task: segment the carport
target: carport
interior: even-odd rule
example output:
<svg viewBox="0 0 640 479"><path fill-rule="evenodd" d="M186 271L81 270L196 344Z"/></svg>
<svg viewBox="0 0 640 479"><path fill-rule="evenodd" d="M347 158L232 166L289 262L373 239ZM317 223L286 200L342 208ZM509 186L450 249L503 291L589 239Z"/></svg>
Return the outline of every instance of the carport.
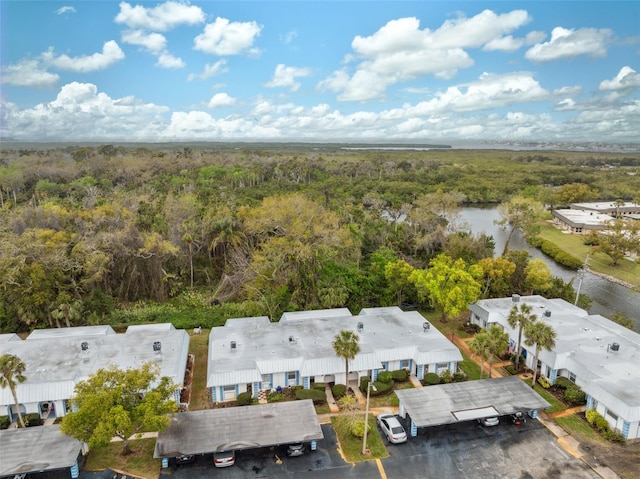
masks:
<svg viewBox="0 0 640 479"><path fill-rule="evenodd" d="M404 418L409 415L411 422L411 435L416 437L419 428L455 423L491 416L499 416L511 414L520 411L528 411L531 417L537 417L537 409L546 408L551 405L517 376L511 376L500 378L488 379L436 385L413 389L396 390L399 401L399 414Z"/></svg>
<svg viewBox="0 0 640 479"><path fill-rule="evenodd" d="M310 442L313 450L316 441L324 437L312 400L302 400L285 402L178 413L173 416L169 427L158 435L153 458L163 459L163 467L168 467L169 458L190 454L203 454L215 452L257 448L302 442Z"/></svg>
<svg viewBox="0 0 640 479"><path fill-rule="evenodd" d="M17 429L0 430L0 442L2 449L0 464L0 477L14 477L22 474L47 472L67 470L71 478L79 478L79 467L78 462L82 449L81 442L62 433L58 425L48 425Z"/></svg>

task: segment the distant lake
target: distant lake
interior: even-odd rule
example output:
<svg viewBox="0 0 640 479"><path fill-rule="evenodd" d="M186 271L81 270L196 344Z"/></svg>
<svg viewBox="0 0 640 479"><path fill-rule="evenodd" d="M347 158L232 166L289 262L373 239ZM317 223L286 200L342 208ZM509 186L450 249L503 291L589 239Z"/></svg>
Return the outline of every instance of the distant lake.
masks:
<svg viewBox="0 0 640 479"><path fill-rule="evenodd" d="M635 331L640 333L640 293L607 280L591 273L587 272L584 276L580 292L589 296L594 300L588 313L592 314L610 315L616 312L621 312L633 320L635 324ZM486 207L464 207L460 214L461 220L467 223L474 234L485 233L494 237L496 254L501 254L506 241L507 233L493 222L501 218L495 205ZM522 235L517 232L511 238L509 250L525 250L530 253L532 257L542 259L550 268L553 275L561 278L567 282L574 278L574 289L578 287L577 271L565 267L558 264L539 250L528 245Z"/></svg>

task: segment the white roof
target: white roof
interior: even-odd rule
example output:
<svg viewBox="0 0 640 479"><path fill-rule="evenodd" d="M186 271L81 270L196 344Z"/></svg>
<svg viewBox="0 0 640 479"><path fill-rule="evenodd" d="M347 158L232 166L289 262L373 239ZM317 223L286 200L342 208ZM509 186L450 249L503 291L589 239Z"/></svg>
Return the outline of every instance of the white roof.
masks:
<svg viewBox="0 0 640 479"><path fill-rule="evenodd" d="M329 375L344 372L345 368L344 360L336 356L332 343L339 330L351 330L359 336L360 352L349 364L350 371L364 371L382 368L385 361L414 359L422 364L463 360L459 350L434 327L425 333L423 327L425 320L418 312L403 312L399 307L385 308L372 308L365 310L358 316L353 316L345 307L340 309L285 313L279 322L273 323L260 316L253 321L249 318L227 320L225 326L212 328L210 335L208 376L207 387L228 385L246 382L248 370L256 370L257 375L297 371L303 376Z"/></svg>
<svg viewBox="0 0 640 479"><path fill-rule="evenodd" d="M567 223L574 227L605 227L608 223L614 219L612 216L592 210L568 209L554 209L552 212L553 216L557 217Z"/></svg>
<svg viewBox="0 0 640 479"><path fill-rule="evenodd" d="M136 368L149 361L156 361L160 367L160 375L170 377L175 384L182 385L188 356L189 336L184 330L177 330L171 327L129 328L125 334L117 334L109 327L57 328L53 330L36 330L25 340L0 342L0 355L6 353L16 355L25 363L26 369L24 375L27 381L17 385L17 393L20 401L25 403L49 400L66 399L71 397L74 385L100 369L114 365L122 369ZM0 405L13 404L9 388L0 389ZM156 342L160 343L160 352L153 350ZM83 342L87 349L83 351Z"/></svg>
<svg viewBox="0 0 640 479"><path fill-rule="evenodd" d="M548 300L540 296L520 297L520 302L530 304L540 320L552 326L557 335L554 350L550 352L545 350L540 350L540 360L555 369L566 369L572 372L585 383L583 390L605 405L612 411L628 421L640 421L640 368L638 362L640 355L640 334L626 328L599 315L591 315L561 299ZM490 322L501 324L513 339L517 337L517 331L508 326L507 319L509 312L514 304L509 297L499 299L481 300L469 307L472 312L484 311L479 317L487 316ZM614 343L618 345L618 351L614 351L610 348ZM544 314L545 310L550 312L549 318Z"/></svg>

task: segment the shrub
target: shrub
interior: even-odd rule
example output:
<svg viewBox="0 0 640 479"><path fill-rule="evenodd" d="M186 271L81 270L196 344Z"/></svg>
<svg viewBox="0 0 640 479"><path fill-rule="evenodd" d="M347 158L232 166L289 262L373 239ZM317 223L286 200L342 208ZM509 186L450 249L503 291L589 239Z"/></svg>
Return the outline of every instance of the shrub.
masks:
<svg viewBox="0 0 640 479"><path fill-rule="evenodd" d="M409 375L408 371L404 369L400 369L392 372L392 379L397 382L404 382L408 380Z"/></svg>
<svg viewBox="0 0 640 479"><path fill-rule="evenodd" d="M567 378L565 377L558 377L556 380L555 385L557 386L565 389L576 385Z"/></svg>
<svg viewBox="0 0 640 479"><path fill-rule="evenodd" d="M548 389L551 385L550 381L544 376L540 376L537 381L544 389Z"/></svg>
<svg viewBox="0 0 640 479"><path fill-rule="evenodd" d="M510 375L514 375L518 373L517 372L515 369L514 365L509 365L505 367L505 368Z"/></svg>
<svg viewBox="0 0 640 479"><path fill-rule="evenodd" d="M7 429L10 424L8 416L0 416L0 430L2 430Z"/></svg>
<svg viewBox="0 0 640 479"><path fill-rule="evenodd" d="M596 418L601 415L594 409L590 409L586 411L585 416L588 423L594 425Z"/></svg>
<svg viewBox="0 0 640 479"><path fill-rule="evenodd" d="M387 371L383 371L378 374L377 381L380 382L386 383L394 381L393 380L393 375L391 372Z"/></svg>
<svg viewBox="0 0 640 479"><path fill-rule="evenodd" d="M326 388L326 383L320 382L314 382L312 386L313 389L322 390L324 391Z"/></svg>
<svg viewBox="0 0 640 479"><path fill-rule="evenodd" d="M360 378L360 383L359 388L362 393L366 393L367 388L369 383L370 383L371 379L369 376L364 376Z"/></svg>
<svg viewBox="0 0 640 479"><path fill-rule="evenodd" d="M250 405L253 403L253 399L251 393L247 392L243 392L237 395L236 401L239 406L245 406Z"/></svg>
<svg viewBox="0 0 640 479"><path fill-rule="evenodd" d="M451 383L453 380L453 375L448 369L443 371L440 374L440 382L446 384Z"/></svg>
<svg viewBox="0 0 640 479"><path fill-rule="evenodd" d="M424 379L425 384L430 385L435 385L440 383L440 377L438 374L430 372L430 373L425 374Z"/></svg>
<svg viewBox="0 0 640 479"><path fill-rule="evenodd" d="M267 400L269 403L278 402L283 402L285 399L285 394L282 392L273 391L275 392L270 392L267 396Z"/></svg>
<svg viewBox="0 0 640 479"><path fill-rule="evenodd" d="M359 405L358 401L355 396L351 395L346 395L341 398L338 402L338 406L341 411L354 411L359 409Z"/></svg>
<svg viewBox="0 0 640 479"><path fill-rule="evenodd" d="M453 382L463 382L467 380L467 375L462 372L457 372L453 374Z"/></svg>
<svg viewBox="0 0 640 479"><path fill-rule="evenodd" d="M351 435L357 438L363 438L364 434L364 429L365 425L364 420L360 420L362 421L354 421L350 428ZM367 423L367 432L370 432L370 427Z"/></svg>
<svg viewBox="0 0 640 479"><path fill-rule="evenodd" d="M599 415L595 420L594 424L598 430L602 432L606 431L610 429L609 423L607 421L603 416Z"/></svg>
<svg viewBox="0 0 640 479"><path fill-rule="evenodd" d="M30 413L22 416L26 427L42 426L43 422L43 421L38 413Z"/></svg>
<svg viewBox="0 0 640 479"><path fill-rule="evenodd" d="M387 383L379 382L381 381L376 381L373 383L376 390L375 392L372 387L370 394L372 396L378 396L386 394L392 390L393 386L393 381Z"/></svg>
<svg viewBox="0 0 640 479"><path fill-rule="evenodd" d="M624 437L619 429L609 429L602 432L603 437L607 440L613 442L624 442L625 438Z"/></svg>
<svg viewBox="0 0 640 479"><path fill-rule="evenodd" d="M325 392L317 389L298 389L295 394L296 400L311 399L314 404L320 404L326 401L326 396Z"/></svg>
<svg viewBox="0 0 640 479"><path fill-rule="evenodd" d="M335 384L332 388L332 393L335 399L337 400L345 396L347 389L346 390L346 385L340 384Z"/></svg>
<svg viewBox="0 0 640 479"><path fill-rule="evenodd" d="M584 392L576 385L572 384L572 385L566 388L564 394L564 399L568 402L574 404L584 404L586 401L586 396Z"/></svg>

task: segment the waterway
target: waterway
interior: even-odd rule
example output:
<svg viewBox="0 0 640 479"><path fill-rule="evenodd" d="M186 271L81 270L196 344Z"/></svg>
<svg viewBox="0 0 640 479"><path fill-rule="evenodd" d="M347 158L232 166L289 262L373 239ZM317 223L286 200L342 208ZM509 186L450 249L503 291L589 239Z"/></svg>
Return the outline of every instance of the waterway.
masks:
<svg viewBox="0 0 640 479"><path fill-rule="evenodd" d="M580 292L592 298L593 304L589 311L590 314L600 314L607 317L616 312L621 312L634 321L636 332L640 332L640 293L586 271L583 278ZM461 221L466 222L473 233L478 234L483 232L494 237L495 249L497 254L501 254L506 241L507 233L494 223L495 219L500 221L501 217L495 205L490 207L464 207L460 214ZM509 250L527 250L533 258L542 259L550 268L553 275L561 278L567 282L574 278L574 288L577 288L580 281L576 270L567 268L558 264L539 250L528 245L522 235L516 232L511 239L509 246Z"/></svg>

